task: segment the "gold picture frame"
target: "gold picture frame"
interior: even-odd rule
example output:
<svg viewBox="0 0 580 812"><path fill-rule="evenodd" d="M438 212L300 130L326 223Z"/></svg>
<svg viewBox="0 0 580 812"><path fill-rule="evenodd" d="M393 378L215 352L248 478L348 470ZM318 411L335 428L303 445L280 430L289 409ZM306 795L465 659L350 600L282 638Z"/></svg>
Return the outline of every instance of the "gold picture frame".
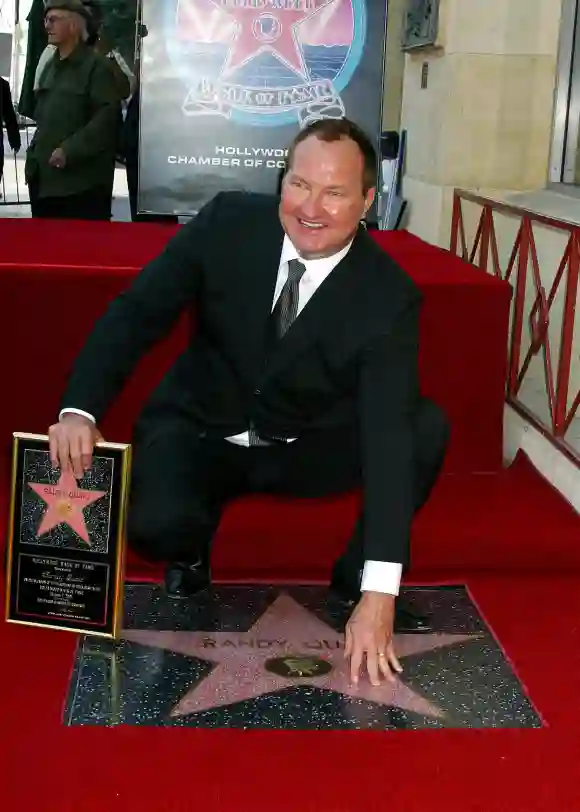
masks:
<svg viewBox="0 0 580 812"><path fill-rule="evenodd" d="M51 465L49 439L46 435L15 432L13 436L12 465L6 564L6 598L5 617L7 622L115 639L119 637L122 624L126 554L126 519L131 470L131 445L103 442L95 445L91 466L78 481L70 471L63 471Z"/></svg>

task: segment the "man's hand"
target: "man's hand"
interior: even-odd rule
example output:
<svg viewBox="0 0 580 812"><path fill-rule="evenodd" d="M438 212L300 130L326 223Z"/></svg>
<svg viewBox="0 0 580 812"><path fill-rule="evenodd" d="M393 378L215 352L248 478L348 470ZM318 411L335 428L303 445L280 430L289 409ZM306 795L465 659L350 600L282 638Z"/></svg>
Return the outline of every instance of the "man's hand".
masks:
<svg viewBox="0 0 580 812"><path fill-rule="evenodd" d="M66 155L63 149L59 147L54 150L51 155L49 159L49 165L55 168L61 169L65 167L66 163Z"/></svg>
<svg viewBox="0 0 580 812"><path fill-rule="evenodd" d="M366 667L372 685L376 686L380 685L380 675L391 681L395 680L394 673L400 673L402 668L395 654L392 643L395 607L395 596L374 592L365 592L354 610L346 628L345 657L350 659L351 680L358 684L360 668L366 658Z"/></svg>
<svg viewBox="0 0 580 812"><path fill-rule="evenodd" d="M60 467L61 471L72 471L76 478L80 479L92 464L92 454L95 444L104 440L102 436L92 421L80 415L73 413L63 415L59 422L51 426L48 433L49 439L51 461L54 467Z"/></svg>

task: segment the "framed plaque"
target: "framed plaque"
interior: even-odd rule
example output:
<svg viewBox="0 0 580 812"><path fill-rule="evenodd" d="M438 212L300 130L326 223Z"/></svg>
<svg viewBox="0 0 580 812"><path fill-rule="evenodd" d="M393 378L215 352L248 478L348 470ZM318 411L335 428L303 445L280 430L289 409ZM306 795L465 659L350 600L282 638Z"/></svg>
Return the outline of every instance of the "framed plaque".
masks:
<svg viewBox="0 0 580 812"><path fill-rule="evenodd" d="M126 538L125 525L131 461L131 445L102 443L94 447L91 467L78 481L72 472L54 468L51 463L48 436L14 433L13 438L12 470L7 559L6 621L111 638L118 638L122 617Z"/></svg>

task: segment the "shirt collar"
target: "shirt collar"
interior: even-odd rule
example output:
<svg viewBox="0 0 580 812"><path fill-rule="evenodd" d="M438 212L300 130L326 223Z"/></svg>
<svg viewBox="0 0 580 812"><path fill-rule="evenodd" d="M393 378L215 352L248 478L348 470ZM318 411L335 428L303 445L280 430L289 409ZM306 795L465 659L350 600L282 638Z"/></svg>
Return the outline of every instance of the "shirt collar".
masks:
<svg viewBox="0 0 580 812"><path fill-rule="evenodd" d="M86 44L81 42L76 47L68 56L61 60L59 49L55 47L55 64L64 64L71 65L80 64L86 57L90 50L90 49Z"/></svg>
<svg viewBox="0 0 580 812"><path fill-rule="evenodd" d="M344 248L331 256L307 260L301 258L295 247L287 235L285 235L281 255L280 265L288 262L293 259L299 259L304 265L309 274L325 274L330 272L346 255L350 249L353 241L349 242Z"/></svg>

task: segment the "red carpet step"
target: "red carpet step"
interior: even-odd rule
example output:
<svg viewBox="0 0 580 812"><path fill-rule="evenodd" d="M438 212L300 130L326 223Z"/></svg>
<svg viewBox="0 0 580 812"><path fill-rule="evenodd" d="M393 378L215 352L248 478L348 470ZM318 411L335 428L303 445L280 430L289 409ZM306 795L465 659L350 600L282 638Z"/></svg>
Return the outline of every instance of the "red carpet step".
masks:
<svg viewBox="0 0 580 812"><path fill-rule="evenodd" d="M11 349L3 358L2 375L12 394L0 411L0 453L8 451L12 431L44 432L56 418L60 397L70 366L91 327L113 298L131 282L144 263L159 253L175 229L153 224L113 223L49 223L41 221L0 219L0 346ZM502 465L502 436L507 339L511 286L404 232L374 232L374 237L416 282L424 297L421 324L420 374L423 392L444 407L453 428L447 467L450 472L496 472ZM106 440L129 442L133 424L145 398L183 347L187 325L185 321L140 364L121 397L111 409L102 427Z"/></svg>
<svg viewBox="0 0 580 812"><path fill-rule="evenodd" d="M421 327L420 373L423 391L445 408L453 431L444 473L454 478L442 482L434 501L418 522L417 566L460 566L457 550L470 561L478 559L478 539L486 533L470 534L468 546L464 547L462 523L452 517L469 503L475 516L483 512L474 504L482 487L493 495L501 488L503 410L510 286L405 233L374 232L375 240L395 257L424 293ZM112 299L130 283L145 262L158 254L176 229L150 224L112 223L50 223L32 220L0 220L0 345L11 350L4 355L2 373L12 396L4 399L0 413L0 467L7 482L12 431L45 433L57 416L61 393L76 353L94 323ZM346 543L354 518L356 494L344 498L292 504L256 497L238 503L226 514L215 551L215 577L268 577L327 578L331 562ZM187 324L183 320L171 335L144 359L101 427L107 441L130 441L135 420L145 399L182 348ZM0 492L0 514L6 511L6 485ZM138 575L141 567L132 561L130 573Z"/></svg>

